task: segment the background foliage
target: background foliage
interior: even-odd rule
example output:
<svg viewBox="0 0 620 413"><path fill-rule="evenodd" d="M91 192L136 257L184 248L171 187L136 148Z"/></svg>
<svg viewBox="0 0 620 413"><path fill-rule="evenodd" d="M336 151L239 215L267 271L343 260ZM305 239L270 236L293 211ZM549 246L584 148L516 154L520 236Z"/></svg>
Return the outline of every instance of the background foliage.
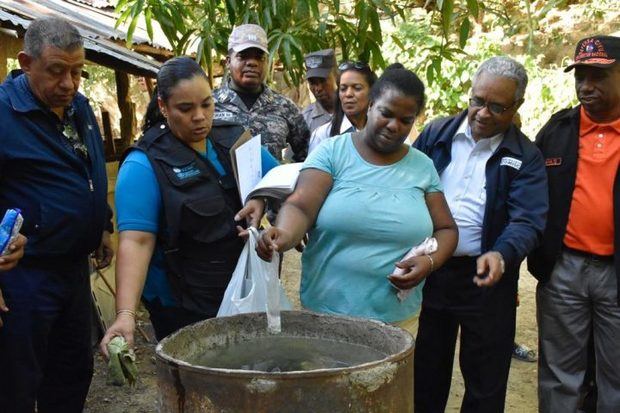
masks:
<svg viewBox="0 0 620 413"><path fill-rule="evenodd" d="M193 49L213 80L214 67L220 63L226 54L228 34L235 25L254 22L265 28L268 34L271 53L270 70L281 69L287 83L298 86L303 80L303 55L310 51L331 47L337 50L339 59L367 60L379 73L386 64L398 61L417 72L428 86L426 116L420 119L419 128L428 119L454 113L466 108L472 75L482 61L494 55L507 54L524 64L530 77L525 103L520 110L524 131L532 137L553 112L576 103L571 74L564 74L561 69L572 56L574 46L579 38L598 32L609 33L620 29L620 0L360 0L119 0L116 10L122 13L118 23L129 23L128 32L130 39L136 23L143 18L149 28L157 21L178 54L189 54Z"/></svg>
<svg viewBox="0 0 620 413"><path fill-rule="evenodd" d="M438 27L444 41L432 49L437 59L452 58L462 47L469 36L472 19L477 17L480 10L479 0L429 0L425 1L357 0L256 0L252 1L238 0L118 0L117 10L120 14L119 23L128 23L128 36L130 41L139 19L143 18L152 37L152 21L157 21L177 54L187 54L192 48L197 48L197 57L206 67L212 80L214 67L226 54L228 36L234 26L245 23L254 23L264 27L268 34L272 68L276 66L283 68L287 82L297 85L303 80L303 55L308 52L331 47L338 50L341 58L367 61L377 69L385 66L382 48L385 37L383 26L387 22L396 27L406 21L408 12L413 9L424 9L433 17L428 21ZM451 35L454 26L459 27L459 43L455 45ZM393 37L393 43L400 45L399 38Z"/></svg>

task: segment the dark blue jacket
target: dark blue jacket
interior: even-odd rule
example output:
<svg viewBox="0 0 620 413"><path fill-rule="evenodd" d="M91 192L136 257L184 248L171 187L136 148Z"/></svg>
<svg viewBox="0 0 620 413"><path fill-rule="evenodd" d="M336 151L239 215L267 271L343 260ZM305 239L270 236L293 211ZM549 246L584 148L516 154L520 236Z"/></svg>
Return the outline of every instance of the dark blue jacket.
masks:
<svg viewBox="0 0 620 413"><path fill-rule="evenodd" d="M78 131L88 149L89 160L84 160L76 155L63 134L60 120L37 100L31 91L26 75L12 73L0 87L0 211L2 215L7 208L21 208L24 219L22 233L29 238L23 263L31 262L56 267L64 262L69 263L77 259L81 259L98 247L108 214L107 203L107 181L102 140L94 114L86 98L78 93L71 104L74 108Z"/></svg>
<svg viewBox="0 0 620 413"><path fill-rule="evenodd" d="M497 149L486 164L486 189L487 201L484 215L481 248L482 253L492 250L500 252L504 258L506 266L506 275L518 276L519 265L529 252L537 246L544 230L548 206L547 181L543 159L538 149L517 127L511 125ZM463 112L459 115L434 121L425 128L414 144L416 148L427 154L433 161L437 171L441 174L451 161L451 146L454 137L467 112Z"/></svg>

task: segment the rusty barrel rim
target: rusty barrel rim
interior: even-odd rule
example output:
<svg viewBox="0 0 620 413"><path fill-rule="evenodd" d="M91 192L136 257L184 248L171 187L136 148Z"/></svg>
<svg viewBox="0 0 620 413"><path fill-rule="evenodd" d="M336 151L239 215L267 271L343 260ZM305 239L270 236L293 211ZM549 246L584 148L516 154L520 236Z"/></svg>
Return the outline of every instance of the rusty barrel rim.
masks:
<svg viewBox="0 0 620 413"><path fill-rule="evenodd" d="M268 372L253 370L230 369L218 368L196 365L175 358L163 351L166 345L176 339L179 335L186 334L189 329L198 329L202 324L215 323L223 323L227 320L251 317L265 318L265 313L250 313L237 315L229 317L215 318L204 320L183 328L165 338L156 345L156 361L174 368L212 375L253 379L260 378L275 380L281 380L330 376L340 375L379 367L387 363L397 363L410 357L414 350L414 339L408 332L398 327L375 320L336 315L317 313L306 311L282 311L282 318L293 317L307 317L311 319L327 318L345 322L366 323L370 326L378 327L404 341L402 350L390 354L383 358L352 366L346 367L302 371ZM264 325L266 330L266 318Z"/></svg>

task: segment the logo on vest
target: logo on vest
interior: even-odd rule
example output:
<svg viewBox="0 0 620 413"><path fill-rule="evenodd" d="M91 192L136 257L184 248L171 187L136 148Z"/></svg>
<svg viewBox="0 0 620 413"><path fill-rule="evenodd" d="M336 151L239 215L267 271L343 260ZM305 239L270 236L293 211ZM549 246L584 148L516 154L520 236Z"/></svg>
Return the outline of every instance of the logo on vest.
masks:
<svg viewBox="0 0 620 413"><path fill-rule="evenodd" d="M230 112L215 112L213 118L215 120L231 120L234 118L234 114Z"/></svg>
<svg viewBox="0 0 620 413"><path fill-rule="evenodd" d="M180 167L173 167L172 169L175 174L179 180L185 180L191 178L200 174L200 170L196 166L195 162L193 162L188 165Z"/></svg>
<svg viewBox="0 0 620 413"><path fill-rule="evenodd" d="M562 163L562 158L560 157L556 158L546 158L545 161L545 165L548 167L556 166L560 166Z"/></svg>
<svg viewBox="0 0 620 413"><path fill-rule="evenodd" d="M522 164L522 161L518 159L510 157L503 157L500 162L500 166L508 166L513 168L517 170L519 170Z"/></svg>

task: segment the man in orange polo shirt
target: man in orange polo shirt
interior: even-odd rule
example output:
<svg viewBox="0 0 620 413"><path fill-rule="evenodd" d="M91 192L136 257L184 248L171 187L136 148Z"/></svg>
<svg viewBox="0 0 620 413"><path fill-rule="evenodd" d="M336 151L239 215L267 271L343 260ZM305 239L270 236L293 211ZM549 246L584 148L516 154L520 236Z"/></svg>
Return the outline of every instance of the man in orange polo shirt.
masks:
<svg viewBox="0 0 620 413"><path fill-rule="evenodd" d="M584 379L587 364L588 338L593 335L598 391L597 413L618 412L620 406L620 255L618 248L620 239L620 186L619 171L620 157L620 37L594 36L578 41L573 64L564 71L574 70L576 90L580 105L554 114L536 138L536 144L544 155L548 177L550 205L546 229L541 245L528 257L528 269L538 279L537 296L539 336L539 412L577 412L583 399Z"/></svg>

